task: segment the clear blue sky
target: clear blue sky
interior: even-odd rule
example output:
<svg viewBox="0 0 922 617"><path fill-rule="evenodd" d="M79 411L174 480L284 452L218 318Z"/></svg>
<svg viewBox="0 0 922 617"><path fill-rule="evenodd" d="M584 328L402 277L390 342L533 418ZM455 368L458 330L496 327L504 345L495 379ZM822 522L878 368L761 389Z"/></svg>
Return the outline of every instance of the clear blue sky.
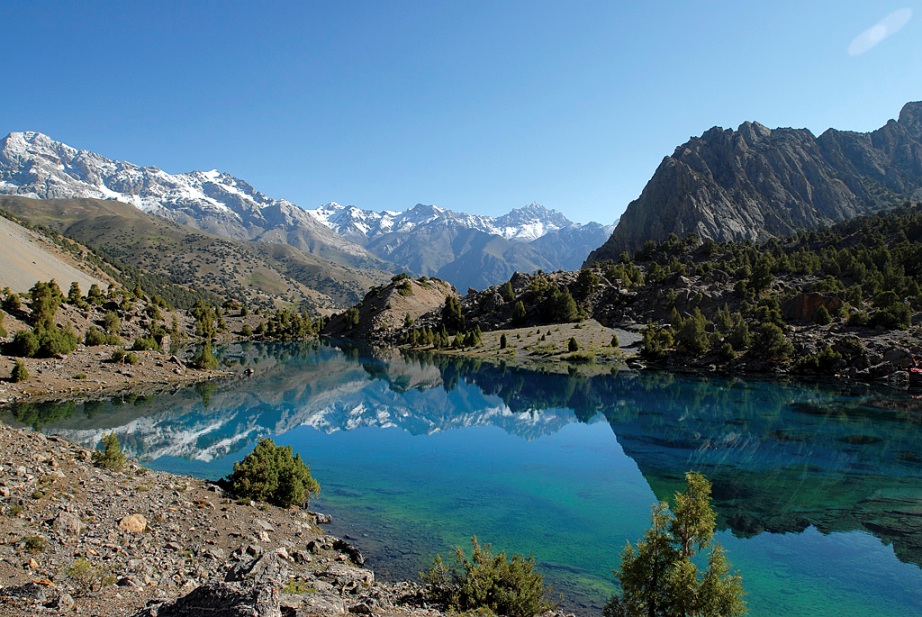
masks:
<svg viewBox="0 0 922 617"><path fill-rule="evenodd" d="M217 168L242 178L270 197L283 197L309 209L331 200L370 209L404 210L419 202L493 216L536 200L578 221L612 222L640 192L662 158L683 142L715 125L734 128L747 119L770 126L807 127L817 134L830 127L868 132L897 116L903 103L922 99L922 2L855 1L691 2L434 1L182 2L3 1L0 5L0 133L34 129L78 148L172 172Z"/></svg>

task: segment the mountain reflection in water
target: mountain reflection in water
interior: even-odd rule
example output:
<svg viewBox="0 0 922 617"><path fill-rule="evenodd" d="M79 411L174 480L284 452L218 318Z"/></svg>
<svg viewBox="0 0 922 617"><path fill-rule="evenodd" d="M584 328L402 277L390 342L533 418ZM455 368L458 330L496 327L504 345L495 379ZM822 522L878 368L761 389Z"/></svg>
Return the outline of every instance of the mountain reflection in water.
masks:
<svg viewBox="0 0 922 617"><path fill-rule="evenodd" d="M115 431L128 454L153 467L215 478L225 475L260 437L283 435L304 425L324 434L367 428L397 428L411 435L432 435L461 428L494 427L529 441L555 434L571 423L606 420L624 453L634 461L657 499L667 499L681 488L685 471L695 468L711 479L719 527L741 538L814 529L823 533L863 531L892 546L901 561L922 566L922 403L899 391L835 383L782 383L759 380L676 376L671 374L622 372L594 377L527 372L467 359L419 356L316 344L244 344L224 349L224 357L254 369L253 377L208 384L150 397L131 397L99 402L16 405L3 411L4 421L62 435L93 448L105 432ZM566 571L566 563L548 564Z"/></svg>

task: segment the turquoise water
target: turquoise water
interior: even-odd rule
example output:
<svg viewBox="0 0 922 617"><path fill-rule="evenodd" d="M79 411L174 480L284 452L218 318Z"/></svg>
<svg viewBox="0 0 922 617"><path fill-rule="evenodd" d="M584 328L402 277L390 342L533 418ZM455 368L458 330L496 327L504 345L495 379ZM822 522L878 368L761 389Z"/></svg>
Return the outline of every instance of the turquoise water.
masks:
<svg viewBox="0 0 922 617"><path fill-rule="evenodd" d="M115 430L127 450L150 467L214 478L222 477L264 435L295 448L309 462L324 491L311 506L334 515L331 533L351 537L381 577L408 578L429 566L436 552L446 557L454 545L468 546L471 535L500 549L532 555L568 610L594 614L616 588L611 573L626 541L639 539L648 525L651 505L681 489L684 472L699 469L713 481L720 541L743 576L751 615L922 615L922 403L903 392L837 384L797 384L626 373L598 377L558 376L503 369L464 361L405 359L393 353L374 358L355 349L276 345L232 348L225 354L255 369L254 377L150 398L123 399L94 404L21 406L2 415L7 422L32 425L93 446L104 432Z"/></svg>

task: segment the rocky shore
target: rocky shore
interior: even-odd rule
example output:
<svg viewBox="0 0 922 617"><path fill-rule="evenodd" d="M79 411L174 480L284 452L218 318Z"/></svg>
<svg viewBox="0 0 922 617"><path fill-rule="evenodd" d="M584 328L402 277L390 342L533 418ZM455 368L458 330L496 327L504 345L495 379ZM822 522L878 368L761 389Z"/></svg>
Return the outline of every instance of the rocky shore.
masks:
<svg viewBox="0 0 922 617"><path fill-rule="evenodd" d="M387 583L377 580L373 571L362 568L364 557L349 542L325 534L321 527L328 517L297 508L285 509L233 499L211 482L152 471L131 463L119 472L94 467L88 450L56 437L0 426L0 616L68 614L111 616L224 615L303 616L347 614L436 616L442 614L426 604L420 584L413 582Z"/></svg>

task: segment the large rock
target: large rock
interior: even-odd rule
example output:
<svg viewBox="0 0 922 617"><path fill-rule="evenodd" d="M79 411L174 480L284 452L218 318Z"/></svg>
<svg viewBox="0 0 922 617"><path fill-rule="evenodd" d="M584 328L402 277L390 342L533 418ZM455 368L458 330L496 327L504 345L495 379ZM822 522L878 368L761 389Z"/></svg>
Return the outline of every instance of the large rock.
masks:
<svg viewBox="0 0 922 617"><path fill-rule="evenodd" d="M119 528L130 533L137 534L144 533L147 529L147 520L142 514L132 514L122 518L118 524Z"/></svg>
<svg viewBox="0 0 922 617"><path fill-rule="evenodd" d="M133 617L232 617L281 617L278 590L273 587L250 582L236 583L206 583L195 589L187 595L173 602L150 606L137 613Z"/></svg>

